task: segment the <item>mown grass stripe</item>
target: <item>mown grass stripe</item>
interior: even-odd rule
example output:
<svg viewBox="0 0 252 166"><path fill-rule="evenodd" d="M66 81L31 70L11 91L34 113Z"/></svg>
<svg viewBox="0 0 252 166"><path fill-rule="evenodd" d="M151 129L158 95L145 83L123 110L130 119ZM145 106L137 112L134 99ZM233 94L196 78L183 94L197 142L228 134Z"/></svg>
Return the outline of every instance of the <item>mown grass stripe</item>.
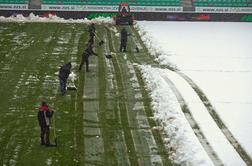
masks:
<svg viewBox="0 0 252 166"><path fill-rule="evenodd" d="M114 80L116 70L113 67L113 63L111 59L109 59L105 58L106 63L107 67L107 86L106 95L107 105L106 114L107 124L113 128L114 129L110 131L114 134L113 135L111 142L113 139L114 152L116 156L117 161L117 165L126 165L124 166L130 165L129 161L129 157L127 152L126 143L123 133L120 113L118 104L117 95L118 90L117 88L115 78ZM108 33L106 33L103 37L105 43L104 47L105 51L103 51L107 54L111 54L110 53L108 38Z"/></svg>
<svg viewBox="0 0 252 166"><path fill-rule="evenodd" d="M149 93L144 87L146 86L143 80L142 75L140 71L137 67L134 67L135 69L139 84L140 84L141 91L143 98L144 105L145 109L144 109L148 118L149 125L150 125L152 129L152 127L157 126L157 125L156 121L149 117L154 117L151 105L151 101ZM154 138L156 142L158 149L158 153L161 157L163 162L163 165L167 166L172 165L174 165L175 164L170 161L172 160L169 160L169 156L165 147L164 144L160 131L156 130L151 130Z"/></svg>
<svg viewBox="0 0 252 166"><path fill-rule="evenodd" d="M160 165L160 162L157 157L160 155L156 154L156 148L152 149L155 144L154 138L153 138L150 130L150 127L146 128L147 127L133 127L136 126L142 125L146 126L148 122L147 123L147 118L145 114L143 114L142 110L134 110L135 106L140 104L141 106L142 100L138 99L137 98L136 100L135 95L138 90L136 91L135 87L135 83L132 84L131 80L133 75L134 78L134 72L131 70L129 71L131 68L131 64L128 63L126 58L126 54L128 55L128 53L130 57L134 51L134 45L129 39L129 45L127 48L127 53L125 54L123 53L118 54L118 59L119 59L122 70L122 76L124 80L125 86L127 90L128 91L124 93L127 94L127 100L129 111L126 113L128 113L130 128L133 129L132 132L133 139L137 153L138 159L140 165L156 165L154 164ZM119 43L114 40L112 41L119 45ZM141 116L146 117L142 119L141 120ZM113 39L117 37L112 37ZM146 122L145 120L143 120L146 118Z"/></svg>
<svg viewBox="0 0 252 166"><path fill-rule="evenodd" d="M133 66L127 62L126 56L127 54L129 58L133 54L135 47L134 43L129 39L129 41L127 49L128 50L126 54L121 54L123 53L118 54L118 59L120 59L121 68L123 69L123 73L122 76L124 77L125 85L127 92L125 92L127 95L128 106L130 111L128 113L129 118L132 131L133 139L136 147L137 155L139 159L139 164L142 165L159 165L161 160L162 159L155 158L159 156L160 155L156 153L156 144L154 138L150 129L150 127L133 127L136 126L142 125L146 126L148 122L145 113L141 112L145 110L134 110L135 106L138 104L142 103L142 99L136 99L134 95L136 92L135 82L133 87L133 85L129 78L130 78L134 77L134 73L131 69ZM119 45L118 40L116 41L112 40L118 45ZM146 117L142 119L141 120L141 116ZM112 37L113 39L116 37ZM146 118L146 122L145 120L143 120Z"/></svg>
<svg viewBox="0 0 252 166"><path fill-rule="evenodd" d="M125 102L126 100L127 102L127 97L124 92L126 92L125 86L123 82L124 82L123 78L122 77L122 70L120 67L117 57L114 56L112 59L113 65L115 69L115 76L117 81L118 93L119 106L121 118L122 128L123 126L124 135L126 143L128 150L129 158L131 165L137 166L138 165L139 165L137 156L136 151L134 146L134 142L132 136L130 128L129 130L129 125L127 111L129 111ZM109 46L110 50L115 51L113 48L111 35L108 35L109 39ZM110 34L110 32L107 28L107 33Z"/></svg>
<svg viewBox="0 0 252 166"><path fill-rule="evenodd" d="M81 71L80 73L78 70L78 84L77 89L78 87L77 91L78 97L78 107L81 114L83 115L83 100L84 88L85 76L84 72ZM77 59L77 63L76 63L77 65L75 69L76 70L77 70L81 61L83 50L85 48L83 48L85 44L86 40L86 33L82 33L78 43L78 48Z"/></svg>
<svg viewBox="0 0 252 166"><path fill-rule="evenodd" d="M102 130L103 126L100 117L100 103L100 97L101 95L99 89L99 70L98 57L92 55L92 56L89 57L89 66L90 72L86 72L85 70L86 66L84 65L81 72L85 72L84 94L83 98L84 106L84 122L85 152L85 164L95 164L100 163L100 165L106 164L105 163L105 159L106 149L104 146L104 140ZM82 46L85 50L86 46L86 45ZM95 41L95 48L97 46ZM85 37L88 39L88 36ZM88 100L85 99L88 98Z"/></svg>
<svg viewBox="0 0 252 166"><path fill-rule="evenodd" d="M104 55L103 46L98 46L98 40L96 44L99 56L98 57L98 70L99 90L99 111L99 118L101 122L102 126L102 134L104 145L105 154L104 157L105 165L117 165L117 161L116 156L113 145L113 139L115 135L113 131L114 130L114 126L109 125L107 119L106 120L107 108L107 101L106 97L107 81L105 76L107 75L107 71L104 60ZM103 39L102 35L104 31L104 29L100 27L97 28L99 32L98 34L100 39Z"/></svg>
<svg viewBox="0 0 252 166"><path fill-rule="evenodd" d="M76 113L74 118L76 119L75 123L76 137L76 152L75 156L77 156L79 166L80 165L84 165L85 161L84 154L84 135L82 131L83 131L83 118L82 118L84 114L83 111L83 98L84 84L85 78L83 73L81 72L79 73L78 74L78 78L75 83L76 85L77 83L77 93L76 97L75 102ZM76 64L79 64L81 57L80 55L82 54L83 46L85 41L85 37L86 33L82 33L78 40L78 49L77 56L76 60L77 60ZM76 37L77 39L77 37L78 33L77 32ZM78 67L78 66L79 65L75 66Z"/></svg>

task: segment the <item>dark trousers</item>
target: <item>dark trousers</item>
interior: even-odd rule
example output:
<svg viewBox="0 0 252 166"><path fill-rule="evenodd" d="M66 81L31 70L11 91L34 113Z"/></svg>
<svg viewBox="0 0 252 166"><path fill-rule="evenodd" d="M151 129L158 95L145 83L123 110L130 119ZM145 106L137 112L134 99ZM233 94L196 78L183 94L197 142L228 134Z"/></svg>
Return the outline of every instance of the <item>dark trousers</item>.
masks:
<svg viewBox="0 0 252 166"><path fill-rule="evenodd" d="M124 51L125 53L126 49L126 44L127 46L126 42L127 43L126 41L121 41L120 48L120 52Z"/></svg>
<svg viewBox="0 0 252 166"><path fill-rule="evenodd" d="M88 73L89 69L89 63L88 58L83 59L85 58L83 58L79 67L79 70L81 70L84 63L85 61L86 65L86 70Z"/></svg>
<svg viewBox="0 0 252 166"><path fill-rule="evenodd" d="M66 85L67 81L62 79L60 79L60 90L62 95L64 95L66 91Z"/></svg>
<svg viewBox="0 0 252 166"><path fill-rule="evenodd" d="M50 131L49 126L40 126L41 130L41 136L40 134L41 140L41 144L44 145L49 145L50 143L49 137Z"/></svg>

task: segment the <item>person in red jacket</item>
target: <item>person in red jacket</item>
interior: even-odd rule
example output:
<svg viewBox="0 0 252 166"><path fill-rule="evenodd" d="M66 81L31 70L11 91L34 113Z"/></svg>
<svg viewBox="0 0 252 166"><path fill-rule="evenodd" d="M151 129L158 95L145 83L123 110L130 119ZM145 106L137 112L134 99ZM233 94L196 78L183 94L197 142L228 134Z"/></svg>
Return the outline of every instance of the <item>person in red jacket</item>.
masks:
<svg viewBox="0 0 252 166"><path fill-rule="evenodd" d="M49 107L46 103L46 102L43 101L39 107L38 115L38 119L41 131L40 137L41 139L41 145L52 146L53 146L50 142L49 136L50 132L50 122L53 115L53 110L49 109Z"/></svg>

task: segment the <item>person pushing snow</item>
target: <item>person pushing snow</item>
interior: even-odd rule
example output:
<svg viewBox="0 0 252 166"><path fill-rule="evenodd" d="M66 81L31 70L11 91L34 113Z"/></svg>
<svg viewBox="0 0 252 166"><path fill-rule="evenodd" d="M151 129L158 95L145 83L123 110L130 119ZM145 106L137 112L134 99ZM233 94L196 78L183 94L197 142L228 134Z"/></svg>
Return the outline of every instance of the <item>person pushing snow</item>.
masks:
<svg viewBox="0 0 252 166"><path fill-rule="evenodd" d="M66 64L61 67L59 71L59 75L60 87L61 94L64 95L66 92L66 86L67 80L69 76L70 72L71 74L71 70L72 66L70 61L69 63Z"/></svg>
<svg viewBox="0 0 252 166"><path fill-rule="evenodd" d="M41 141L41 145L50 146L55 146L50 143L49 134L50 136L50 129L51 119L53 115L54 111L50 109L49 108L45 101L42 101L41 106L37 109L39 109L38 114L38 120L41 132L40 135Z"/></svg>
<svg viewBox="0 0 252 166"><path fill-rule="evenodd" d="M91 54L98 56L98 54L93 51L93 43L90 43L90 41L87 45L87 47L84 51L82 55L82 59L79 67L79 71L81 70L84 63L86 63L86 72L87 72L91 71L89 69L89 56L93 55Z"/></svg>

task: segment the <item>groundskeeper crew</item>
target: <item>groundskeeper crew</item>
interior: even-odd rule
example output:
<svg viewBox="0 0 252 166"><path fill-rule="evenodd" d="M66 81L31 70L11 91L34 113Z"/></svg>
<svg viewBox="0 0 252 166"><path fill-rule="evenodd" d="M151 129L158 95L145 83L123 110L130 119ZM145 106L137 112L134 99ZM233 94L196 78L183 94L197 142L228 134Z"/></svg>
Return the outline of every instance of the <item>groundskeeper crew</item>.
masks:
<svg viewBox="0 0 252 166"><path fill-rule="evenodd" d="M40 106L38 108L38 120L40 128L40 144L43 145L50 147L51 146L57 146L57 142L56 140L55 142L55 145L51 144L50 141L50 130L51 120L54 113L54 111L50 109L46 102L42 101ZM96 37L100 40L95 34L96 30L95 25L93 22L88 28L89 35L89 39L83 52L81 62L79 66L79 70L81 70L84 63L86 64L86 72L89 72L89 62L88 60L91 55L95 55L98 56L98 54L93 51L94 41L94 37ZM62 96L64 96L66 92L67 88L66 86L67 82L67 80L71 72L72 65L71 62L70 62L60 67L58 74L59 81L60 85L60 91ZM123 48L123 51L126 51L126 47L127 39L128 34L125 28L124 28L121 33L121 41L120 52ZM102 39L99 43L100 47L103 43ZM111 59L109 58L112 58L111 54L109 57L107 54L106 58ZM54 131L54 136L55 134L55 129ZM57 139L55 135L55 140Z"/></svg>

